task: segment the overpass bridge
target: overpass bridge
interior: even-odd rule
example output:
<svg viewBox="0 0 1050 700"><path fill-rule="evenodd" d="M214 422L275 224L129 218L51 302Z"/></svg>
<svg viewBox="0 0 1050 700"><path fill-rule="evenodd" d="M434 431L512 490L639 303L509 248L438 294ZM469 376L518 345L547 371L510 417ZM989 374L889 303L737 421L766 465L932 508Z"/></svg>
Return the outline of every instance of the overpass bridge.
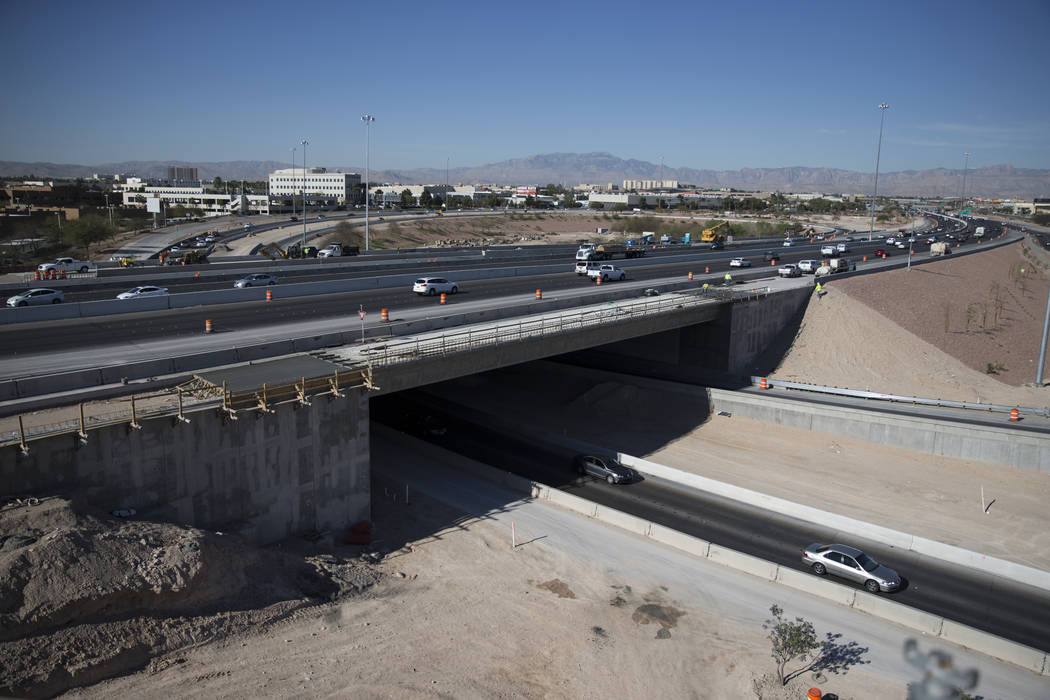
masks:
<svg viewBox="0 0 1050 700"><path fill-rule="evenodd" d="M567 355L588 356L602 369L629 368L657 378L694 378L714 373L747 374L750 364L801 311L813 290L811 280L763 280L761 286L679 291L652 296L611 299L581 307L551 308L528 316L505 319L494 309L478 309L448 330L435 318L408 334L200 371L176 388L134 398L124 410L98 417L82 411L36 432L22 421L3 435L0 465L0 495L74 491L103 509L135 508L142 516L238 533L262 544L307 531L338 531L370 516L369 396L403 390L538 359Z"/></svg>

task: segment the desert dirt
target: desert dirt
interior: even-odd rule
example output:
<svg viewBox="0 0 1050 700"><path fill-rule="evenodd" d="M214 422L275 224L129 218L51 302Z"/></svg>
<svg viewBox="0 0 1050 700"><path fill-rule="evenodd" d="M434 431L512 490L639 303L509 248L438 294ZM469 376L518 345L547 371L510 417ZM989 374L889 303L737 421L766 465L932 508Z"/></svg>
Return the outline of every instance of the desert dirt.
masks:
<svg viewBox="0 0 1050 700"><path fill-rule="evenodd" d="M763 630L718 617L717 611L683 606L658 589L618 579L593 562L572 559L540 541L511 552L504 533L487 521L418 494L409 510L384 497L387 483L373 487L373 518L377 540L371 547L293 539L265 549L246 546L229 535L95 512L73 494L10 502L0 507L0 693L41 698L79 686L72 696L376 697L803 697L809 676L784 691L767 683L772 666ZM534 411L553 429L570 416L581 438L790 499L801 486L835 512L893 525L905 514L916 533L1044 568L1049 565L1045 515L1050 479L1037 473L878 447L850 438L767 425L741 418L698 415L694 407L624 385L563 383L541 393L525 368L502 373L501 386L521 390L514 410ZM1034 275L1024 292L1015 287L995 329L951 327L937 340L939 316L921 318L912 299L981 299L993 280L1007 285L1011 266L1023 258L1017 245L905 272L833 281L825 298L811 300L796 342L777 373L806 381L913 394L955 391L1046 406L1045 390L1021 386L1026 377L984 374L988 347L1007 368L1018 362L998 345L1007 335L1023 344L1041 331L1023 304L1046 293L1045 280ZM844 697L864 698L888 681L856 668L826 687ZM618 394L633 407L619 424L600 398ZM977 511L979 484L997 501L983 518ZM479 400L468 381L460 387L462 400ZM646 421L669 428L661 433L645 429ZM853 491L864 499L842 499Z"/></svg>

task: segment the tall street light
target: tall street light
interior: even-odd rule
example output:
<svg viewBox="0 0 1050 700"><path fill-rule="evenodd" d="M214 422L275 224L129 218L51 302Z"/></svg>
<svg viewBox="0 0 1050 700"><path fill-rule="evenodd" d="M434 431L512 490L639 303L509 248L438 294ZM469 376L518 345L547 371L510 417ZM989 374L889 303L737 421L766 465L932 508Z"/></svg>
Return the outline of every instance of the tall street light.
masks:
<svg viewBox="0 0 1050 700"><path fill-rule="evenodd" d="M878 179L881 151L881 145L885 111L888 107L887 103L882 103L877 106L880 110L880 126L875 173L874 188L874 193L871 205L871 215L868 241L872 240L874 228L875 208L877 200L878 184Z"/></svg>
<svg viewBox="0 0 1050 700"><path fill-rule="evenodd" d="M365 230L365 251L369 251L369 186L368 188L369 174L370 142L369 128L371 123L375 121L374 117L370 115L363 115L361 118L365 124L366 130L366 173L365 188L364 192L366 209Z"/></svg>
<svg viewBox="0 0 1050 700"><path fill-rule="evenodd" d="M292 192L291 196L292 208L292 216L296 215L295 214L294 201L294 182L295 160L295 155L296 147L290 148L292 159Z"/></svg>
<svg viewBox="0 0 1050 700"><path fill-rule="evenodd" d="M303 159L304 172L303 183L303 205L302 210L303 226L302 241L300 250L300 254L305 258L306 234L307 221L306 210L306 199L307 177L306 152L306 148L308 141L304 139L300 142L303 147L304 152Z"/></svg>
<svg viewBox="0 0 1050 700"><path fill-rule="evenodd" d="M965 207L965 195L966 179L968 167L968 159L972 153L964 152L964 171L962 185L962 192L960 198L960 213Z"/></svg>

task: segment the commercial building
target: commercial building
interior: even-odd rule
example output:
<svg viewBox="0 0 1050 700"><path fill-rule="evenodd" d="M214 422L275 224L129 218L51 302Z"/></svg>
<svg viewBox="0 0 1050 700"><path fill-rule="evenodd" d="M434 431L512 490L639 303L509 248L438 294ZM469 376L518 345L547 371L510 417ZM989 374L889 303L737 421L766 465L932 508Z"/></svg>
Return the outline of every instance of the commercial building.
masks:
<svg viewBox="0 0 1050 700"><path fill-rule="evenodd" d="M269 174L269 194L272 206L280 209L291 208L293 197L298 201L305 191L306 202L309 207L327 207L354 204L362 201L361 188L362 178L359 173L328 172L325 167L306 168L292 168L277 170Z"/></svg>
<svg viewBox="0 0 1050 700"><path fill-rule="evenodd" d="M127 178L125 182L115 184L115 189L122 192L124 207L147 208L147 202L152 199L160 200L164 208L179 206L201 210L205 216L219 216L235 213L256 214L266 214L270 212L268 197L264 195L210 193L202 186L153 185L140 178Z"/></svg>
<svg viewBox="0 0 1050 700"><path fill-rule="evenodd" d="M167 178L170 183L181 183L198 182L198 169L194 167L167 166Z"/></svg>

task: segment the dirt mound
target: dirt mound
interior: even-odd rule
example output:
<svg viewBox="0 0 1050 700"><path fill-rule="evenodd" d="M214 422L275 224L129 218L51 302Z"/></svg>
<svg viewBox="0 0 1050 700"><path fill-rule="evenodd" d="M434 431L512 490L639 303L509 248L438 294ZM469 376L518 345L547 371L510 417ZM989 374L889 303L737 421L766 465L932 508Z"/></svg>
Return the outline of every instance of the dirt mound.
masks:
<svg viewBox="0 0 1050 700"><path fill-rule="evenodd" d="M1050 403L1048 390L1022 385L1034 379L1042 328L1042 314L1050 283L1032 273L1030 264L1021 278L1025 261L1017 244L916 267L828 282L829 293L819 299L813 295L792 348L771 376L785 380L929 398L1039 407Z"/></svg>
<svg viewBox="0 0 1050 700"><path fill-rule="evenodd" d="M238 537L162 523L137 521L79 509L73 502L59 498L17 500L0 508L0 692L23 696L45 696L144 666L155 654L200 643L234 632L284 619L299 609L362 590L378 580L367 568L330 557L310 558L247 546Z"/></svg>

